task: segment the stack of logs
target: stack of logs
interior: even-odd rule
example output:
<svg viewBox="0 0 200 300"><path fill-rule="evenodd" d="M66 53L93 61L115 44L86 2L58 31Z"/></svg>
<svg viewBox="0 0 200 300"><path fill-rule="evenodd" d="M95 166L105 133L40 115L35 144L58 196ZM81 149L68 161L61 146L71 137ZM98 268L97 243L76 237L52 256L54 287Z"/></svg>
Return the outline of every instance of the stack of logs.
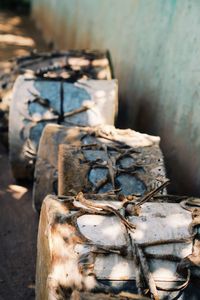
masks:
<svg viewBox="0 0 200 300"><path fill-rule="evenodd" d="M116 129L114 125L118 104L118 89L117 80L113 78L110 56L108 52L90 51L70 51L58 53L35 54L15 60L11 81L3 87L9 90L15 78L10 105L9 130L9 142L10 160L14 176L18 180L33 179L33 207L40 215L38 238L36 284L36 300L93 299L156 299L185 299L192 277L199 277L200 264L199 243L200 203L199 199L168 195L166 188L169 182L166 175L163 156L159 146L160 138L137 132L129 129L125 130Z"/></svg>

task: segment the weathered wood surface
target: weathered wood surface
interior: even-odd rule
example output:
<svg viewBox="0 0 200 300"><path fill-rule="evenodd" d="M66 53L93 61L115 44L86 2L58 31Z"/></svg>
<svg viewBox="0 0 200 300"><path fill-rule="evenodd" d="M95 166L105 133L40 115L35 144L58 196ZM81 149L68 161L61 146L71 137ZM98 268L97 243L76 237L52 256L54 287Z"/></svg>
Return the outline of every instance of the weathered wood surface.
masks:
<svg viewBox="0 0 200 300"><path fill-rule="evenodd" d="M108 51L88 50L71 50L67 51L48 53L34 53L30 56L17 58L14 62L15 68L18 72L23 73L30 72L39 77L52 78L70 78L70 76L72 80L77 80L82 78L83 76L92 79L97 79L108 80L113 77L113 73L110 59L110 55Z"/></svg>
<svg viewBox="0 0 200 300"><path fill-rule="evenodd" d="M106 51L73 50L72 50L71 51L47 53L39 53L35 52L27 56L18 57L10 62L9 70L8 70L0 76L0 135L7 143L8 123L8 117L10 104L12 97L12 89L15 81L18 75L28 73L40 78L59 80L67 80L73 82L82 79L94 79L109 80L113 78L113 73L109 53Z"/></svg>
<svg viewBox="0 0 200 300"><path fill-rule="evenodd" d="M83 80L73 83L59 81L41 80L27 76L22 75L16 80L13 91L13 95L10 109L9 124L9 140L10 160L15 178L20 179L31 179L33 174L34 164L33 158L26 159L24 153L29 152L30 145L36 152L42 131L46 124L51 123L60 123L69 126L75 125L80 126L93 126L101 124L114 124L115 117L117 110L117 80Z"/></svg>
<svg viewBox="0 0 200 300"><path fill-rule="evenodd" d="M88 144L111 145L119 149L123 146L128 149L136 149L135 153L130 153L131 157L127 156L121 161L122 165L121 168L125 170L128 165L126 164L131 164L132 167L141 177L144 183L139 182L139 187L144 187L145 192L148 185L148 189L153 188L158 183L157 179L165 179L165 170L163 157L159 145L160 138L139 133L129 129L127 130L121 130L117 129L112 126L101 126L97 128L83 128L77 127L67 128L63 126L48 124L45 128L41 137L37 157L34 177L33 196L33 204L36 210L40 210L41 204L45 196L50 193L58 193L57 187L58 171L58 148L60 144L79 146ZM73 182L74 188L77 181L79 185L78 191L82 190L84 186L81 186L79 172L85 172L82 164L81 167L78 171L76 166L72 174L69 169L70 174L66 172L66 176L70 177L74 175L79 177ZM87 173L81 178L87 181ZM71 151L67 154L67 150L65 155L72 155ZM74 164L70 157L69 163ZM78 159L73 157L75 163ZM65 173L66 167L64 166L63 172ZM133 182L137 185L137 180ZM64 155L62 159L66 159ZM135 170L133 165L136 165ZM71 166L72 170L75 167ZM92 191L92 185L91 187L90 191ZM100 152L103 153L102 149Z"/></svg>
<svg viewBox="0 0 200 300"><path fill-rule="evenodd" d="M152 171L155 166L155 162L157 163L159 148L155 147L151 149L151 153L145 149L136 150L132 148L115 147L106 145L95 146L79 147L68 145L60 145L59 150L58 175L58 195L67 195L71 192L81 192L79 191L98 193L115 192L126 196L130 195L135 196L143 196L145 193L150 191L165 180L165 176L160 176L161 171L155 175Z"/></svg>
<svg viewBox="0 0 200 300"><path fill-rule="evenodd" d="M131 216L121 200L118 196L98 195L85 195L80 194L76 197L67 197L59 199L55 196L48 195L43 203L40 218L38 237L37 272L36 281L36 300L74 299L70 296L77 292L89 292L94 291L103 292L125 291L133 292L133 287L144 290L150 288L151 299L166 299L167 295L173 296L173 290L184 284L185 279L176 273L176 265L184 258L192 255L192 247L193 233L189 230L192 222L192 214L176 203L146 203L142 205L139 215ZM165 288L169 292L158 292L157 286ZM147 280L145 284L142 280L143 275ZM144 273L144 265L147 269L148 274ZM110 288L104 285L110 283ZM166 232L162 229L167 227ZM148 281L151 275L152 280Z"/></svg>

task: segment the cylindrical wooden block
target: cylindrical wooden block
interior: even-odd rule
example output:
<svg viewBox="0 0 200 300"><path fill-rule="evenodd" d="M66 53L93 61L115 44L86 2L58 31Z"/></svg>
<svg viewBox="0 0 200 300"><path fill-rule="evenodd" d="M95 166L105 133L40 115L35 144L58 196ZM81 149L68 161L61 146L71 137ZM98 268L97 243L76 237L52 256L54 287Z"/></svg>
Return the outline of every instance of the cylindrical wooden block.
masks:
<svg viewBox="0 0 200 300"><path fill-rule="evenodd" d="M176 270L178 262L192 254L192 242L193 236L189 229L192 219L192 214L176 203L166 203L150 202L142 205L139 215L130 216L119 197L108 195L86 195L80 194L75 198L69 196L61 199L50 195L45 198L41 211L38 235L36 285L36 300L43 300L82 299L80 294L94 291L118 294L122 292L130 293L128 299L136 299L132 293L137 292L136 282L140 283L139 277L144 276L146 281L142 289L150 291L151 299L164 299L173 295L172 288L177 288L184 283L185 279L177 274ZM164 288L166 292L158 291L157 287ZM72 298L77 293L81 298ZM96 299L102 299L96 294Z"/></svg>
<svg viewBox="0 0 200 300"><path fill-rule="evenodd" d="M0 76L0 96L1 100L0 105L0 134L1 140L7 144L8 142L8 119L9 109L12 97L12 90L14 82L19 74L24 74L29 73L36 76L38 78L49 79L51 78L63 80L67 79L74 82L82 78L89 79L94 79L109 80L113 78L113 72L108 51L76 50L72 50L68 51L62 52L33 53L29 55L21 57L18 57L10 62L6 69L6 73Z"/></svg>
<svg viewBox="0 0 200 300"><path fill-rule="evenodd" d="M36 153L42 131L46 124L51 123L59 123L68 126L76 125L79 126L95 126L101 124L109 124L113 126L117 109L117 99L118 89L116 80L83 80L73 83L49 80L41 80L23 75L18 77L14 86L9 118L9 142L10 160L13 172L16 179L32 179L34 166L34 160L30 154L33 148Z"/></svg>
<svg viewBox="0 0 200 300"><path fill-rule="evenodd" d="M124 151L123 149L132 151L131 158L128 154L120 161L121 165L117 168L121 168L123 173L132 171L138 174L142 181L139 179L134 181L134 186L138 183L142 193L147 190L155 188L157 183L159 183L157 179L165 179L165 170L163 157L159 145L160 138L139 133L129 129L124 130L117 129L112 126L102 126L94 128L88 128L74 127L68 128L58 125L49 124L45 128L41 137L37 157L34 177L33 196L33 204L36 210L40 210L41 204L45 196L50 193L57 194L58 164L58 149L61 144L80 147L81 145L98 144L99 146L103 144L113 146L118 151ZM87 183L89 183L87 173L88 169L88 165L77 162L78 156L72 153L72 149L67 148L60 156L60 175L64 178L71 178L75 176L70 185L66 180L60 193L66 195L70 189L76 192L81 190L87 186L88 190L92 192L92 185ZM120 180L123 182L124 177L122 173ZM98 153L105 152L102 148ZM112 168L116 169L114 164ZM62 146L64 150L66 146ZM90 150L87 146L86 149ZM80 155L78 148L77 151ZM127 180L124 181L128 184Z"/></svg>

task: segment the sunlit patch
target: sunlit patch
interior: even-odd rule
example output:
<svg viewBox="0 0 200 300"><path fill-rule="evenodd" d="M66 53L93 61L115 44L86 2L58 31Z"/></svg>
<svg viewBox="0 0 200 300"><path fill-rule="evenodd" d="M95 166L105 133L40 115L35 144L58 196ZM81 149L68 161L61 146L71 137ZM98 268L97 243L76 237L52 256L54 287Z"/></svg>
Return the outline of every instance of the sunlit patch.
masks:
<svg viewBox="0 0 200 300"><path fill-rule="evenodd" d="M169 224L170 224L170 226L176 229L181 228L184 226L188 226L188 219L184 219L183 216L183 214L179 213L181 214L173 214L170 216L166 216L166 223Z"/></svg>
<svg viewBox="0 0 200 300"><path fill-rule="evenodd" d="M76 66L76 65L80 67L81 65L81 67L86 66L88 66L90 62L89 61L89 60L82 58L74 57L72 57L68 59L68 61L69 65Z"/></svg>
<svg viewBox="0 0 200 300"><path fill-rule="evenodd" d="M108 61L107 58L103 58L105 59L97 59L92 61L92 65L97 67L100 66L107 66L108 65Z"/></svg>
<svg viewBox="0 0 200 300"><path fill-rule="evenodd" d="M9 185L7 191L7 192L12 193L12 195L15 199L19 200L24 194L28 192L28 189L25 187L17 185Z"/></svg>
<svg viewBox="0 0 200 300"><path fill-rule="evenodd" d="M35 285L34 284L30 284L27 286L29 289L33 289L34 290L35 289Z"/></svg>
<svg viewBox="0 0 200 300"><path fill-rule="evenodd" d="M98 79L102 79L102 80L106 78L107 74L107 70L102 70L100 71L99 71L98 75Z"/></svg>
<svg viewBox="0 0 200 300"><path fill-rule="evenodd" d="M120 223L116 223L114 224L113 224L109 226L103 230L102 231L103 234L108 238L112 240L113 238L114 242L116 238L120 236L117 235L117 237L114 233L113 235L113 232L118 233L116 232L120 233L121 228L121 224Z"/></svg>
<svg viewBox="0 0 200 300"><path fill-rule="evenodd" d="M12 32L13 32L14 28L16 30L15 26L16 27L19 26L21 22L22 21L20 17L15 17L11 18L8 18L6 24L4 18L2 20L0 17L0 31L3 32L7 33Z"/></svg>
<svg viewBox="0 0 200 300"><path fill-rule="evenodd" d="M101 224L103 219L105 218L101 216L90 215L91 216L85 215L87 216L83 216L79 218L78 219L78 225L80 221L80 226L92 226L96 225L97 226ZM81 224L82 223L84 224Z"/></svg>
<svg viewBox="0 0 200 300"><path fill-rule="evenodd" d="M33 39L26 37L16 35L8 34L0 34L0 43L12 44L15 45L25 46L34 47L35 45L35 41L34 43Z"/></svg>
<svg viewBox="0 0 200 300"><path fill-rule="evenodd" d="M115 90L113 90L109 92L109 96L112 97L116 96L115 95Z"/></svg>
<svg viewBox="0 0 200 300"><path fill-rule="evenodd" d="M91 240L95 243L103 245L122 245L126 244L124 229L119 220L115 217L109 217L93 215L85 215L78 218L78 225L82 234Z"/></svg>
<svg viewBox="0 0 200 300"><path fill-rule="evenodd" d="M126 278L128 279L130 277L131 273L130 267L128 263L129 262L121 262L119 263L113 267L113 268L110 275L111 278L114 277L114 274L119 274L119 280L122 279L124 280Z"/></svg>
<svg viewBox="0 0 200 300"><path fill-rule="evenodd" d="M105 91L101 90L95 92L95 96L101 98L101 97L105 97Z"/></svg>
<svg viewBox="0 0 200 300"><path fill-rule="evenodd" d="M8 23L13 26L17 26L21 24L22 21L21 18L16 16L17 17L13 17L8 20Z"/></svg>
<svg viewBox="0 0 200 300"><path fill-rule="evenodd" d="M138 242L139 244L139 242L143 242L143 241L145 237L144 232L145 234L145 230L147 230L147 226L146 224L142 224L139 229L138 227L136 231L135 231L133 236L134 240Z"/></svg>
<svg viewBox="0 0 200 300"><path fill-rule="evenodd" d="M13 26L11 24L7 23L8 24L0 24L0 31L3 32L11 32L13 30Z"/></svg>
<svg viewBox="0 0 200 300"><path fill-rule="evenodd" d="M161 267L157 269L153 272L153 277L156 279L161 279L161 278L166 280L166 278L169 279L173 279L175 275L174 274L173 270L170 269L168 265L168 268Z"/></svg>
<svg viewBox="0 0 200 300"><path fill-rule="evenodd" d="M1 68L3 73L10 71L11 63L7 61L2 61L4 62L0 62L0 70Z"/></svg>
<svg viewBox="0 0 200 300"><path fill-rule="evenodd" d="M186 257L192 253L192 243L189 243L187 246L185 243L185 247L180 251L180 255L182 258Z"/></svg>
<svg viewBox="0 0 200 300"><path fill-rule="evenodd" d="M115 280L127 280L134 279L135 277L135 266L133 260L128 260L118 255L113 254L115 255L102 256L97 256L95 263L94 271L98 279Z"/></svg>
<svg viewBox="0 0 200 300"><path fill-rule="evenodd" d="M29 54L30 52L24 49L17 49L14 51L14 55L17 56L25 56Z"/></svg>

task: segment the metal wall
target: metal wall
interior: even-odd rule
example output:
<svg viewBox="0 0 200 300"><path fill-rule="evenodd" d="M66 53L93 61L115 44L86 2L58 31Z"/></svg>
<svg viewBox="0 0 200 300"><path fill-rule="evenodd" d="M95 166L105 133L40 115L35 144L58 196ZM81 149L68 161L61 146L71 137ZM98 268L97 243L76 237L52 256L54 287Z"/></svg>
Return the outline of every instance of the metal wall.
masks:
<svg viewBox="0 0 200 300"><path fill-rule="evenodd" d="M130 127L138 130L160 135L162 139L162 147L166 158L169 177L173 180L173 191L196 195L200 195L200 67L199 63L200 53L200 0L84 0L33 0L33 14L49 41L54 41L58 48L108 48L111 52L116 76L119 80L120 94L120 124L124 127Z"/></svg>

